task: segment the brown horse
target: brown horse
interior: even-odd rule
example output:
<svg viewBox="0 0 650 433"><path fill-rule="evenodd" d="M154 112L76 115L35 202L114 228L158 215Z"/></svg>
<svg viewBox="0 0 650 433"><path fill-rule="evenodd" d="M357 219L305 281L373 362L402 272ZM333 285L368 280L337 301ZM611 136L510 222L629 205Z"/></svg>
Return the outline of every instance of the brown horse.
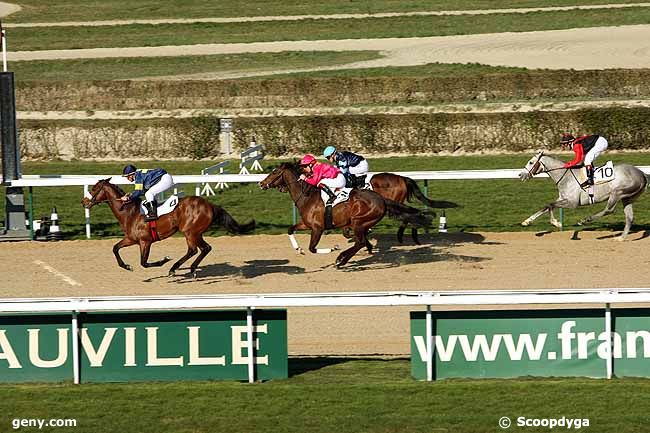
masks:
<svg viewBox="0 0 650 433"><path fill-rule="evenodd" d="M415 209L383 198L372 190L352 190L348 200L335 206L332 210L332 223L334 227L341 228L350 227L354 235L355 242L353 246L340 253L336 260L336 267L344 266L364 245L371 253L372 247L367 238L368 231L382 219L387 212L390 216L413 225L426 226L430 224L430 219ZM283 163L275 169L259 184L262 189L276 188L282 192L288 191L300 214L302 221L288 229L288 234L296 250L300 250L294 237L294 231L299 230L311 230L309 252L317 253L317 245L325 229L324 205L319 189L299 180L299 169L296 164L288 163Z"/></svg>
<svg viewBox="0 0 650 433"><path fill-rule="evenodd" d="M196 270L203 258L211 251L211 247L203 238L203 234L213 223L217 223L221 226L234 233L245 233L255 228L255 220L241 226L222 208L213 204L201 197L191 196L180 199L176 208L171 212L162 216L156 221L157 229L160 240L168 237L180 230L185 236L188 247L187 253L171 266L168 276L174 276L176 270L199 250L200 254L191 265L190 269L192 277L196 278ZM122 248L139 243L141 263L142 267L160 267L172 259L167 257L155 262L148 262L151 245L154 240L146 222L140 212L140 201L123 203L118 199L125 194L118 186L111 184L109 178L97 182L90 191L91 198L84 197L82 204L87 210L100 203L107 203L118 221L125 235L123 239L113 246L113 251L119 266L131 272L131 266L124 263L118 251Z"/></svg>
<svg viewBox="0 0 650 433"><path fill-rule="evenodd" d="M422 193L416 181L410 178L390 173L385 172L373 175L369 182L373 190L386 199L394 201L403 204L407 201L411 201L413 197L417 198L420 202L431 208L437 209L458 207L456 203L445 201L437 201L431 200ZM404 232L408 224L402 222L397 233L398 241L402 244ZM417 227L411 227L411 232L413 240L416 244L420 244L418 237Z"/></svg>

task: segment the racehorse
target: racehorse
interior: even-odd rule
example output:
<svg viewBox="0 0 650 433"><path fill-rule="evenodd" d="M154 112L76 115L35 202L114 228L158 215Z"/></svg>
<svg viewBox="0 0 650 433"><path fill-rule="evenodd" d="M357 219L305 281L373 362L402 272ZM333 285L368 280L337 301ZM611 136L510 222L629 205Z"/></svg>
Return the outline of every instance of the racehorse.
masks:
<svg viewBox="0 0 650 433"><path fill-rule="evenodd" d="M416 226L425 226L430 224L430 218L423 214L418 210L383 198L378 194L370 190L355 189L350 192L348 200L335 206L332 210L332 223L335 228L345 228L350 227L355 237L354 245L340 253L336 260L337 269L342 267L364 246L372 253L372 247L367 238L369 229L376 225L387 213L392 217ZM324 205L321 195L320 189L299 180L299 169L297 165L285 162L275 169L263 180L259 184L262 189L276 188L282 192L288 191L301 216L301 222L288 228L288 234L295 249L301 251L295 239L294 234L296 230L311 230L309 251L313 253L319 252L316 247L326 227L324 213Z"/></svg>
<svg viewBox="0 0 650 433"><path fill-rule="evenodd" d="M239 224L222 208L211 203L202 197L191 196L180 199L176 208L170 213L160 216L156 222L158 235L160 240L167 238L180 230L185 236L188 247L187 253L171 266L168 276L174 276L177 269L200 249L200 254L191 265L190 270L193 278L196 278L196 270L203 258L213 249L203 238L203 234L214 222L231 232L240 234L253 230L255 226L255 220L243 225ZM151 245L154 241L152 233L140 212L140 201L136 200L124 204L118 199L125 194L117 185L111 184L109 178L97 182L90 191L91 198L84 197L82 204L85 208L90 209L96 204L107 203L118 221L125 235L123 239L113 246L113 251L119 266L131 272L131 266L124 263L118 251L122 248L139 243L140 249L140 262L143 267L160 267L172 259L167 257L155 262L148 262Z"/></svg>
<svg viewBox="0 0 650 433"><path fill-rule="evenodd" d="M459 206L455 203L446 201L437 201L431 200L423 194L416 182L413 179L391 173L384 172L373 175L369 182L373 190L385 198L402 204L406 201L411 201L413 197L417 198L420 202L431 208L455 208ZM398 242L403 243L403 235L407 225L406 223L401 223L397 233ZM411 233L414 243L420 244L416 227L411 227Z"/></svg>
<svg viewBox="0 0 650 433"><path fill-rule="evenodd" d="M544 213L549 212L551 224L561 229L561 223L554 217L553 208L574 208L608 200L605 209L580 221L579 225L585 224L613 212L618 202L622 201L624 206L625 226L619 240L625 240L633 222L633 209L632 204L645 190L649 180L642 171L632 165L624 164L619 164L614 167L615 180L593 186L593 200L590 196L589 188L583 189L578 178L581 168L573 169L563 167L563 162L540 152L530 159L519 176L522 182L539 173L547 173L557 186L559 193L558 199L551 203L522 222L522 225L527 226Z"/></svg>

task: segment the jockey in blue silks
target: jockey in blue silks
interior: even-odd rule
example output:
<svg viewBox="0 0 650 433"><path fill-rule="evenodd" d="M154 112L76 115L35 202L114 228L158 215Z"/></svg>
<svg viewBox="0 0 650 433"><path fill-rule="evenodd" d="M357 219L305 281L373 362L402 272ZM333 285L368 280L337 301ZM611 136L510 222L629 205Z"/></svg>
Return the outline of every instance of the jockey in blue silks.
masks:
<svg viewBox="0 0 650 433"><path fill-rule="evenodd" d="M334 146L328 146L324 149L323 156L338 167L343 173L347 181L347 187L362 187L366 184L365 180L369 169L367 160L363 157L357 154L347 151L337 151Z"/></svg>
<svg viewBox="0 0 650 433"><path fill-rule="evenodd" d="M139 198L143 193L145 198L142 203L148 211L144 221L152 221L157 219L157 212L156 195L165 191L174 185L173 179L171 175L161 168L151 169L142 169L138 170L133 164L129 164L123 170L122 176L126 177L129 181L134 183L135 189L132 193L125 195L119 199L124 202Z"/></svg>

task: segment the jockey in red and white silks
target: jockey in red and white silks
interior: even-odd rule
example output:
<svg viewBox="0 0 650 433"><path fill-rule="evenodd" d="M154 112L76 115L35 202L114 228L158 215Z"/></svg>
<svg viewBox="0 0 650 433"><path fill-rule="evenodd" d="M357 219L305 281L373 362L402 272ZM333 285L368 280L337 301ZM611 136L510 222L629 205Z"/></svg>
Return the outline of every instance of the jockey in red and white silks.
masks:
<svg viewBox="0 0 650 433"><path fill-rule="evenodd" d="M594 185L594 161L601 153L607 149L608 143L604 137L597 135L586 135L576 138L569 134L562 134L561 143L564 149L567 145L575 154L574 159L564 164L564 168L572 168L584 163L587 171L587 181L581 186Z"/></svg>

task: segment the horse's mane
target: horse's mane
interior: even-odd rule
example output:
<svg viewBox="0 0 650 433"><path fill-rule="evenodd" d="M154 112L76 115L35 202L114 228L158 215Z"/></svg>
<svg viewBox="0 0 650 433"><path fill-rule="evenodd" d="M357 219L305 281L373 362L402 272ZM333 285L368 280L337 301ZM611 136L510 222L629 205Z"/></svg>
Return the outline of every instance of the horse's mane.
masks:
<svg viewBox="0 0 650 433"><path fill-rule="evenodd" d="M297 161L292 162L285 162L281 163L280 168L291 170L291 171L296 177L300 177L301 171L300 166ZM320 191L320 189L306 182L300 182L301 187L303 195L308 196L316 191Z"/></svg>

